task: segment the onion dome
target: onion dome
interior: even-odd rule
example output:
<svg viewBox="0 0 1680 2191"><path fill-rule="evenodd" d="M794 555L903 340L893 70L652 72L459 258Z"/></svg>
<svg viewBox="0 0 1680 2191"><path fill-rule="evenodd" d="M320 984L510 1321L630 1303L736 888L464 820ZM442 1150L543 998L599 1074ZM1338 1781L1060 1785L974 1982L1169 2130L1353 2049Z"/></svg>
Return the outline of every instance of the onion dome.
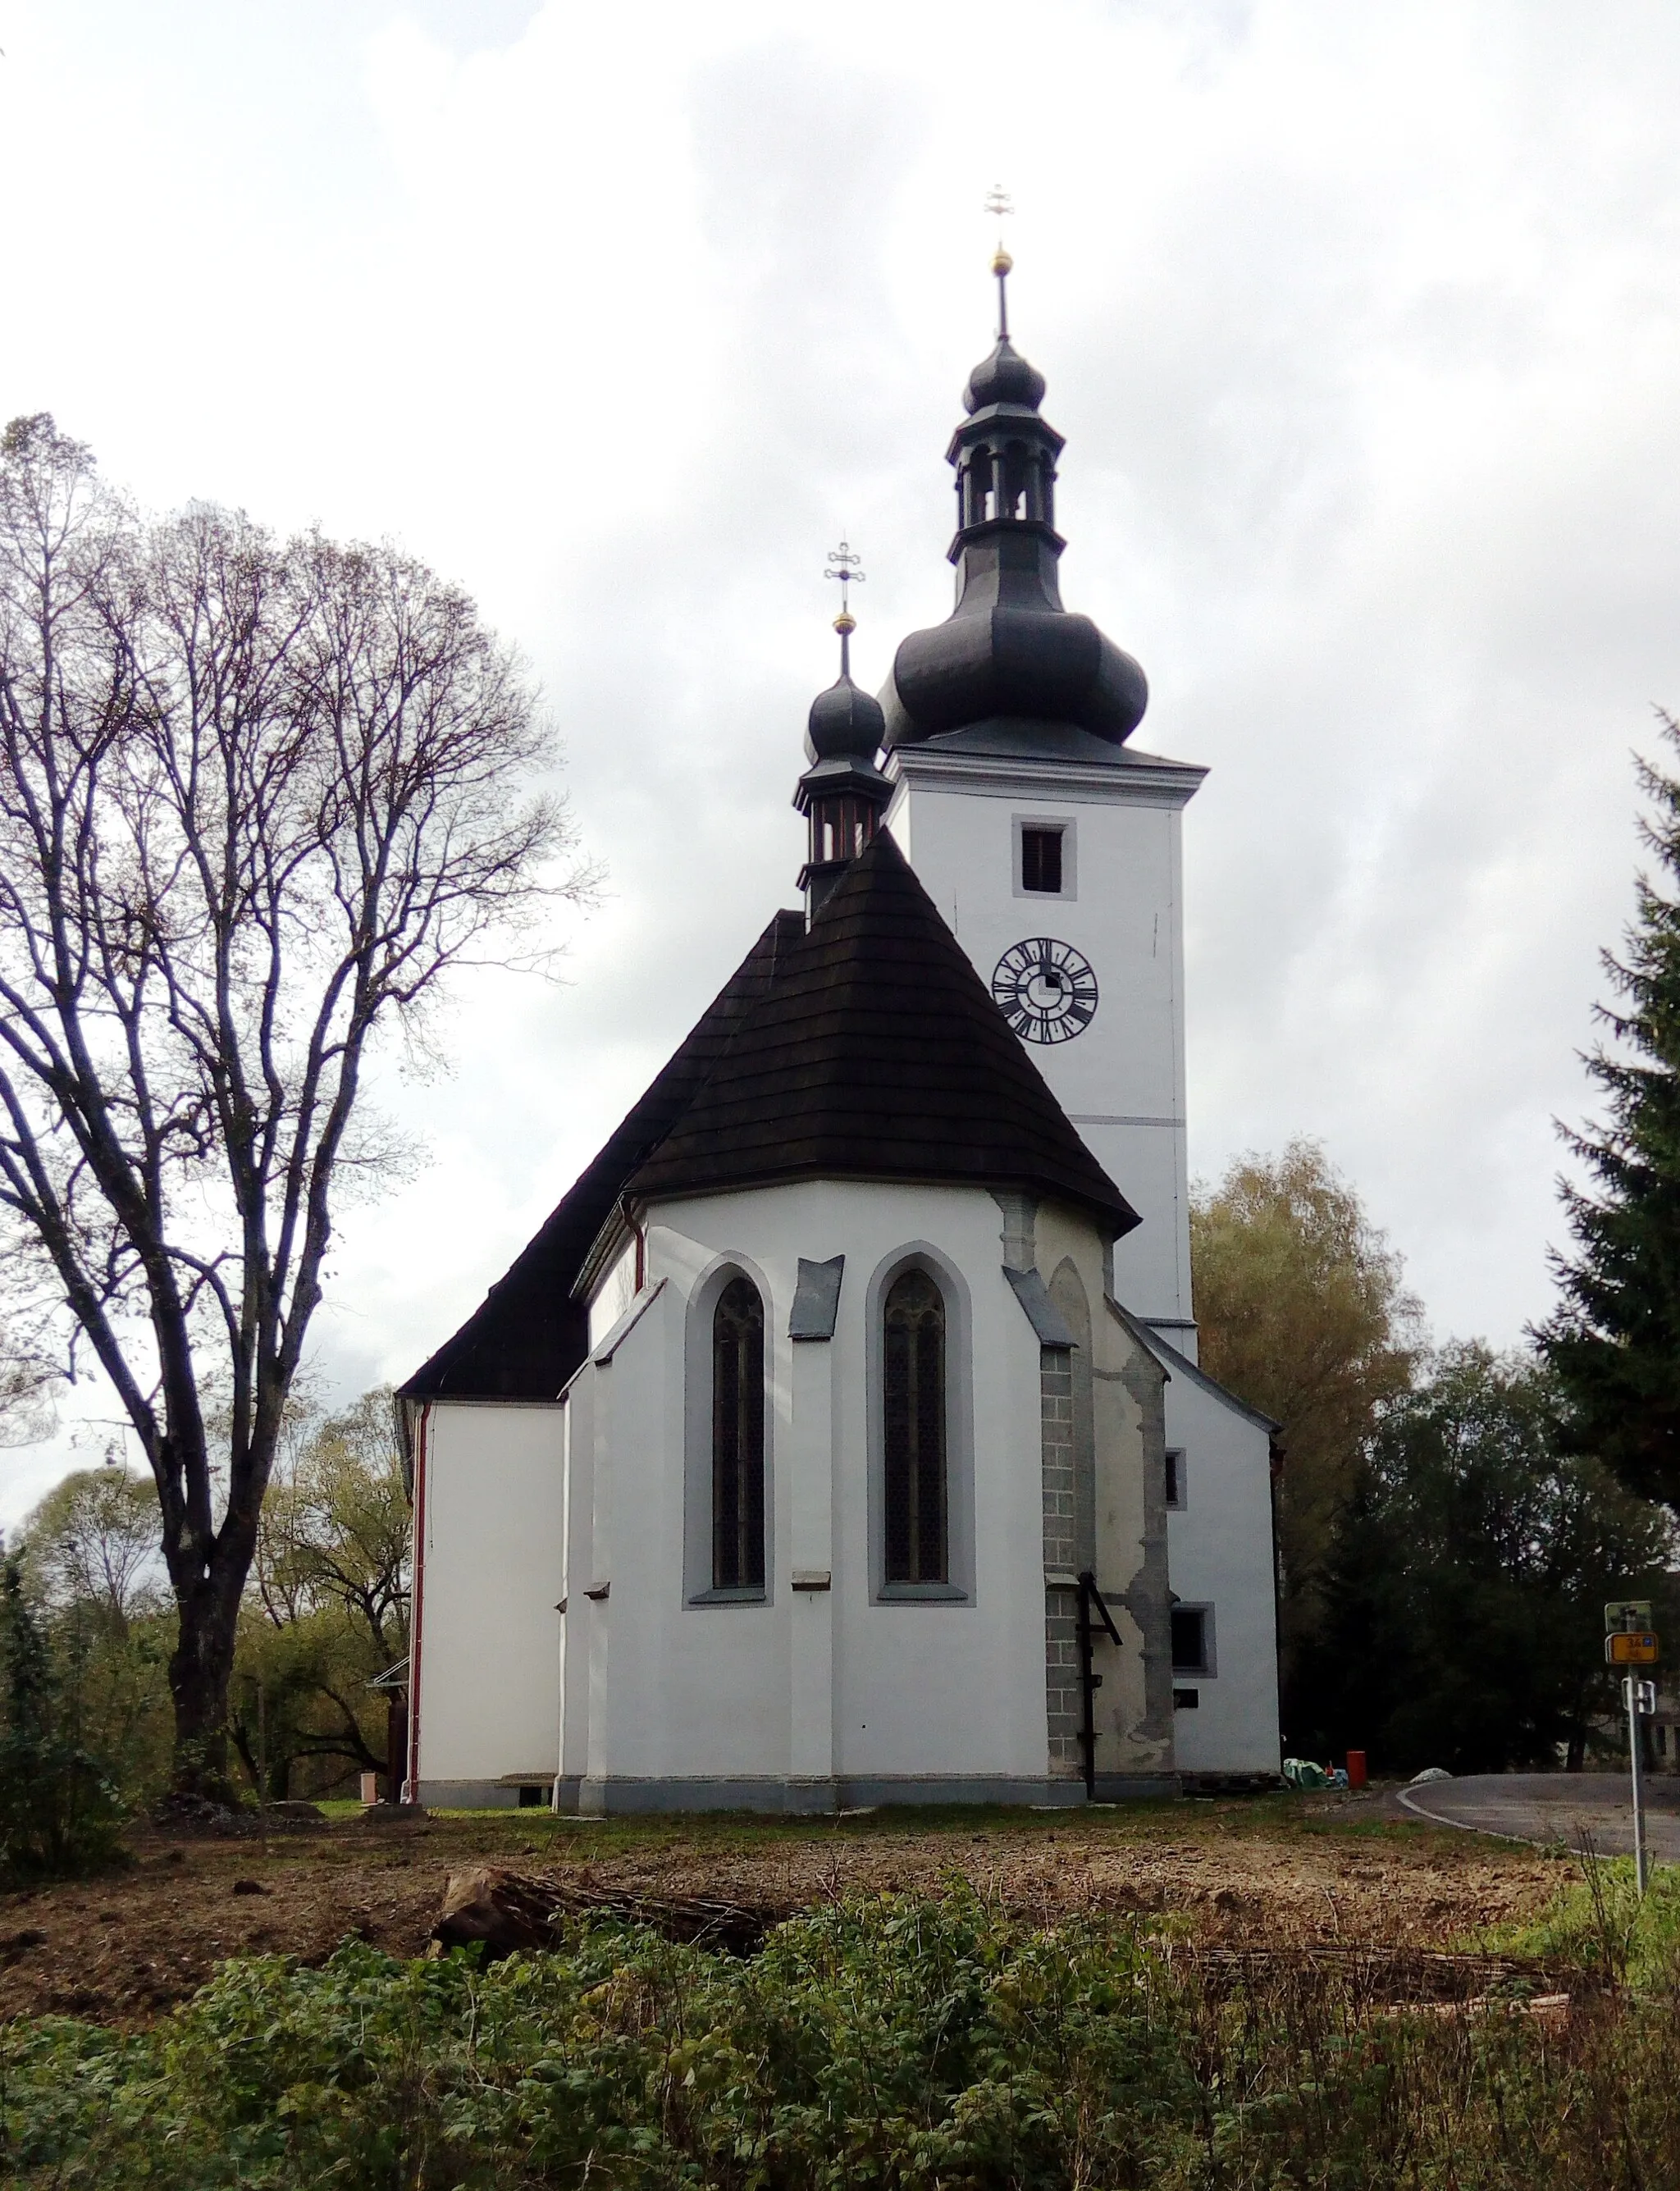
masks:
<svg viewBox="0 0 1680 2191"><path fill-rule="evenodd" d="M794 804L808 822L808 856L798 881L806 895L808 917L815 913L853 862L873 839L893 788L875 760L886 732L881 703L854 686L850 671L850 637L857 627L848 602L851 585L863 580L860 558L843 541L828 557L828 576L840 580L846 605L833 623L840 640L840 673L834 684L819 694L810 709L805 750L812 764L796 786Z"/></svg>
<svg viewBox="0 0 1680 2191"><path fill-rule="evenodd" d="M999 333L994 350L971 373L963 398L967 417L956 430L946 454L956 474L959 525L948 554L959 572L959 597L950 618L903 640L881 697L889 748L985 725L999 730L1014 743L1034 748L1083 732L1116 748L1128 738L1148 708L1148 683L1141 667L1085 617L1067 612L1060 597L1057 565L1064 543L1054 526L1054 487L1063 437L1039 414L1045 378L1012 347L1007 324L1008 253L1000 249L994 263L999 293Z"/></svg>
<svg viewBox="0 0 1680 2191"><path fill-rule="evenodd" d="M835 683L817 695L810 709L806 742L806 757L812 762L846 758L872 763L886 737L885 714L879 700L854 685L847 668L843 668Z"/></svg>
<svg viewBox="0 0 1680 2191"><path fill-rule="evenodd" d="M969 378L963 398L965 410L971 414L992 405L1008 404L1035 411L1045 395L1047 384L1043 375L1015 350L1006 334L1001 337L989 356L975 367Z"/></svg>

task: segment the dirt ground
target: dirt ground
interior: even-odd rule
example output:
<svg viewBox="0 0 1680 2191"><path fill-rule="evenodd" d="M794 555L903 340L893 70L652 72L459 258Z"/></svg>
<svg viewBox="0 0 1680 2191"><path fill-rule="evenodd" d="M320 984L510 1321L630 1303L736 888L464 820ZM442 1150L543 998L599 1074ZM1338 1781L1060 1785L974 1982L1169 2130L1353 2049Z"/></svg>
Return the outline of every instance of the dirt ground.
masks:
<svg viewBox="0 0 1680 2191"><path fill-rule="evenodd" d="M281 1952L314 1963L352 1934L401 1957L424 1953L450 1870L485 1860L648 1893L698 1893L789 1909L846 1892L925 1887L957 1874L1024 1915L1091 1909L1176 1914L1195 1938L1241 1944L1326 1942L1427 1946L1472 1943L1481 1932L1540 1909L1574 1873L1573 1865L1536 1851L1409 1822L1381 1790L1354 1797L1180 1801L1053 1815L1028 1812L874 1813L823 1821L710 1818L579 1822L536 1813L440 1816L417 1825L373 1826L350 1817L311 1830L234 1841L135 1834L128 1867L94 1880L0 1895L0 2019L55 2012L119 2023L144 2021L190 1995L228 1955Z"/></svg>

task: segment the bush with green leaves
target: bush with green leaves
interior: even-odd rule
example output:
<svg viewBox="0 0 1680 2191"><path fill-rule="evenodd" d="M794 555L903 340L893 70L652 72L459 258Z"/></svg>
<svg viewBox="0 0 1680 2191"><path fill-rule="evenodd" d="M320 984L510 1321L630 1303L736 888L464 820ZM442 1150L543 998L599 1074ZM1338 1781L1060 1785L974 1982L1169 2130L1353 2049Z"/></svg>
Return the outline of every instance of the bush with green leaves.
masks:
<svg viewBox="0 0 1680 2191"><path fill-rule="evenodd" d="M194 2000L151 2031L125 2034L58 2019L17 2024L0 2036L0 2164L26 2184L271 2191L341 2183L367 2191L496 2191L555 2185L732 2191L1047 2191L1063 2185L1205 2191L1453 2185L1504 2191L1671 2191L1680 2181L1671 2120L1680 2036L1671 2012L1631 2017L1615 1999L1586 2006L1564 2032L1521 2015L1400 2013L1301 1966L1233 1979L1114 1919L1029 1926L957 1890L938 1903L895 1898L818 1909L777 1928L759 1957L742 1961L601 1920L571 1926L555 1952L481 1967L476 1950L406 1965L353 1942L315 1971L274 1957L231 1961Z"/></svg>

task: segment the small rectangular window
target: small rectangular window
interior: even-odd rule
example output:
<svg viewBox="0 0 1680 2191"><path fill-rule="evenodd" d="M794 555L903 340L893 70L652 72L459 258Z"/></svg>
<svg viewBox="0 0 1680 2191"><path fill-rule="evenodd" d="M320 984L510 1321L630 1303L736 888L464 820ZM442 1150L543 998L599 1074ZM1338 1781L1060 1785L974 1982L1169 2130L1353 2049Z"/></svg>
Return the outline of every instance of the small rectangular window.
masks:
<svg viewBox="0 0 1680 2191"><path fill-rule="evenodd" d="M1211 1672L1210 1608L1179 1605L1170 1609L1172 1669L1175 1673L1207 1674Z"/></svg>
<svg viewBox="0 0 1680 2191"><path fill-rule="evenodd" d="M1060 895L1063 888L1062 832L1060 828L1024 828L1021 830L1022 886L1025 891Z"/></svg>
<svg viewBox="0 0 1680 2191"><path fill-rule="evenodd" d="M1182 1449L1168 1448L1165 1454L1165 1504L1169 1509L1182 1510L1187 1505L1186 1484L1186 1457Z"/></svg>
<svg viewBox="0 0 1680 2191"><path fill-rule="evenodd" d="M1197 1689L1189 1687L1175 1687L1173 1691L1173 1706L1175 1710L1197 1710L1199 1705L1199 1693Z"/></svg>

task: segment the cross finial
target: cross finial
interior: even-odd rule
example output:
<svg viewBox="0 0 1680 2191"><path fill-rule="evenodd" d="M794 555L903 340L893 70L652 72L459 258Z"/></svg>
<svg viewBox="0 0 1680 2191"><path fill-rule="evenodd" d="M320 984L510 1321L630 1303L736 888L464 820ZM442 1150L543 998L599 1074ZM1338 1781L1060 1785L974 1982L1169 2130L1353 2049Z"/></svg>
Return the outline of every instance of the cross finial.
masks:
<svg viewBox="0 0 1680 2191"><path fill-rule="evenodd" d="M999 284L999 340L1005 340L1008 338L1006 278L1012 267L1012 259L1004 243L1001 221L1012 214L1014 209L1010 194L999 185L994 185L985 200L984 210L999 220L999 238L992 268Z"/></svg>
<svg viewBox="0 0 1680 2191"><path fill-rule="evenodd" d="M850 584L864 582L866 575L862 568L861 555L851 550L843 537L836 550L828 553L826 578L842 583L841 609L833 623L841 640L841 675L850 675L849 639L857 624L850 611Z"/></svg>

